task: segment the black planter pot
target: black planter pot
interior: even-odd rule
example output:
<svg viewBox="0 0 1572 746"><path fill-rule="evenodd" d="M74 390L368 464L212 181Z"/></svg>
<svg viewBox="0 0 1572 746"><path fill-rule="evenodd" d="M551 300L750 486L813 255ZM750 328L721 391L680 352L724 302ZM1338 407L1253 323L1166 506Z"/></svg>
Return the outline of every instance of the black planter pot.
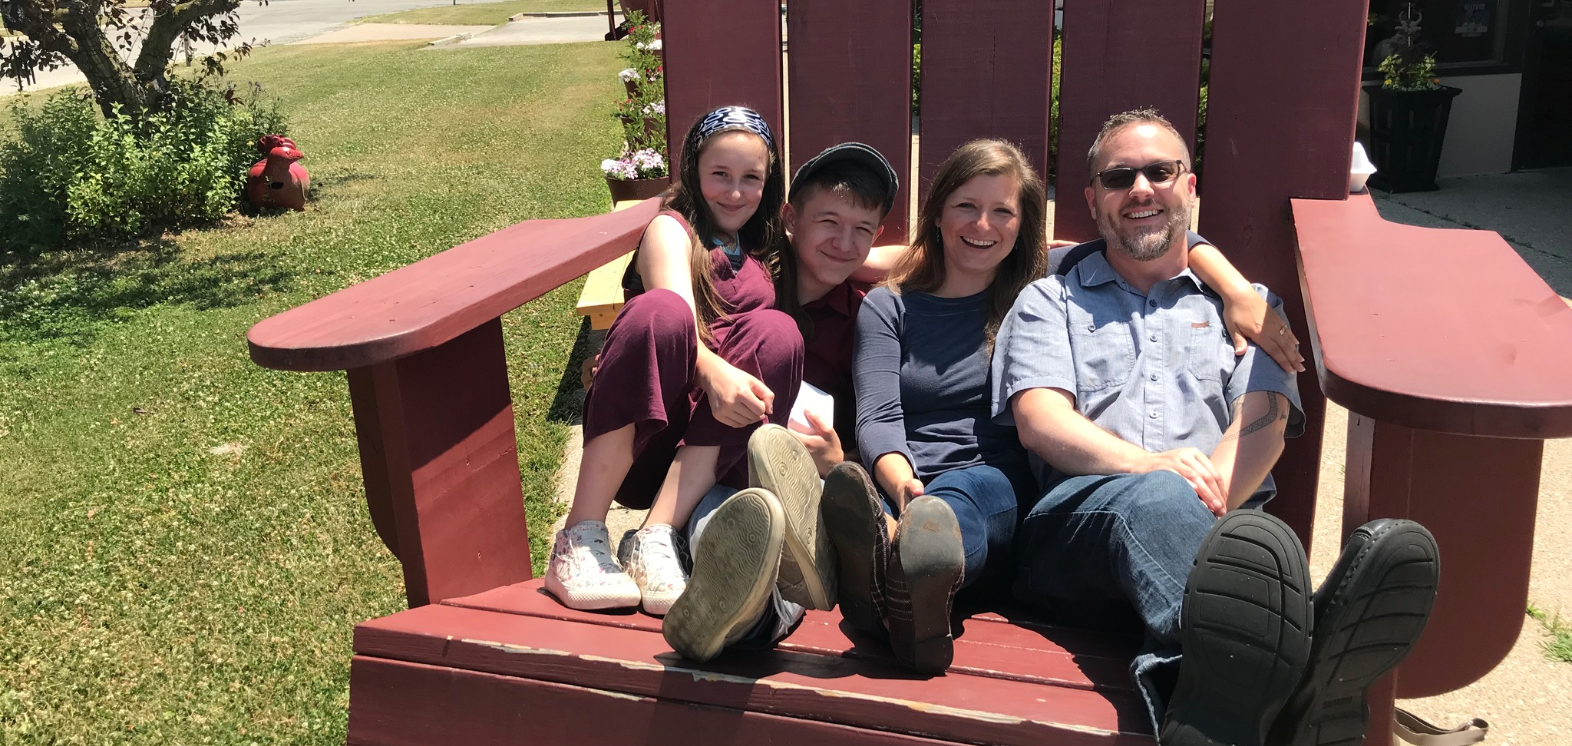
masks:
<svg viewBox="0 0 1572 746"><path fill-rule="evenodd" d="M1460 89L1445 86L1431 91L1396 91L1384 89L1378 84L1363 87L1369 98L1370 136L1370 157L1377 169L1367 183L1374 188L1392 192L1437 191L1436 176L1453 98L1460 93Z"/></svg>

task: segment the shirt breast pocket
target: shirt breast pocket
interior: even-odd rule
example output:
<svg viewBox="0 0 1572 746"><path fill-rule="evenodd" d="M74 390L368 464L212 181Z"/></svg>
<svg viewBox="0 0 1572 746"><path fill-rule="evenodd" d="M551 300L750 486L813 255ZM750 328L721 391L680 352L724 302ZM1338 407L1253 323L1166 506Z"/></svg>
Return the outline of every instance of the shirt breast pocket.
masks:
<svg viewBox="0 0 1572 746"><path fill-rule="evenodd" d="M1189 373L1199 381L1217 382L1222 380L1223 373L1232 366L1233 351L1232 342L1225 336L1220 324L1205 322L1204 326L1191 326L1186 352L1187 357L1186 366Z"/></svg>
<svg viewBox="0 0 1572 746"><path fill-rule="evenodd" d="M1103 317L1078 309L1073 304L1069 309L1070 335L1078 393L1094 392L1123 385L1129 378L1135 363L1134 347L1129 324L1125 319L1111 316Z"/></svg>

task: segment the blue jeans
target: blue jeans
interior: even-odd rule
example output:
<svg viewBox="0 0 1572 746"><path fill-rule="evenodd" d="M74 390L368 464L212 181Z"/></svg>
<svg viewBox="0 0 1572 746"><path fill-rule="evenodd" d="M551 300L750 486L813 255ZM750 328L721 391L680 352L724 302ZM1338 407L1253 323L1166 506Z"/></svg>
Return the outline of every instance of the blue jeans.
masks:
<svg viewBox="0 0 1572 746"><path fill-rule="evenodd" d="M788 636L804 616L804 607L784 599L778 589L772 587L769 601L759 621L740 639L728 647L746 650L765 650L771 648L778 642ZM686 535L691 552L708 523L710 515L739 490L728 486L717 484L703 497L689 518L686 525Z"/></svg>
<svg viewBox="0 0 1572 746"><path fill-rule="evenodd" d="M965 562L962 589L982 579L1001 580L1008 575L1022 501L1029 505L1037 492L1034 482L1025 469L1005 470L987 465L978 465L942 472L925 485L924 494L943 500L955 513L961 532Z"/></svg>
<svg viewBox="0 0 1572 746"><path fill-rule="evenodd" d="M1132 608L1145 630L1146 642L1132 664L1132 675L1145 700L1157 733L1176 679L1180 656L1179 619L1186 583L1197 552L1216 519L1185 480L1174 472L1163 471L1141 474L1066 477L1051 485L1025 518L1017 535L1014 595L1023 602L1049 611L1058 621L1098 627L1120 619L1128 620Z"/></svg>

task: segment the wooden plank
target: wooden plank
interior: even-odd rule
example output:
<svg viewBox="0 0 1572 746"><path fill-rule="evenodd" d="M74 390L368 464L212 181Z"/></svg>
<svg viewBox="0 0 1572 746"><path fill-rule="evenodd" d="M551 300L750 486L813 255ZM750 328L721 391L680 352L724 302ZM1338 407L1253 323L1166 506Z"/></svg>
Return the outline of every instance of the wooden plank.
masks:
<svg viewBox="0 0 1572 746"><path fill-rule="evenodd" d="M790 136L791 160L794 168L828 146L845 141L861 141L879 150L902 178L893 209L885 220L881 244L905 242L908 217L911 134L911 5L909 0L867 0L851 3L835 0L798 0L791 4L788 19L792 51L789 56L790 108L794 115Z"/></svg>
<svg viewBox="0 0 1572 746"><path fill-rule="evenodd" d="M625 292L622 286L623 275L635 252L629 252L591 271L582 289L576 305L576 314L581 317L589 317L592 330L607 330L625 302ZM613 212L630 209L640 204L644 200L622 200L614 203Z"/></svg>
<svg viewBox="0 0 1572 746"><path fill-rule="evenodd" d="M914 736L856 728L829 723L629 695L618 692L359 656L352 660L349 744L397 746L418 744L513 745L523 742L585 745L641 744L679 746L736 744L746 746L828 743L852 746L912 746L945 742Z"/></svg>
<svg viewBox="0 0 1572 746"><path fill-rule="evenodd" d="M368 503L380 533L391 515L395 542L389 544L402 563L408 600L413 607L531 578L527 523L523 509L513 411L508 386L500 320L495 319L434 349L356 372L351 381Z"/></svg>
<svg viewBox="0 0 1572 746"><path fill-rule="evenodd" d="M1059 113L1059 157L1055 167L1057 190L1054 223L1055 238L1084 241L1099 237L1081 192L1090 179L1085 157L1097 132L1110 115L1140 107L1155 107L1173 124L1193 150L1195 141L1205 0L1109 0L1105 2L1065 3Z"/></svg>
<svg viewBox="0 0 1572 746"><path fill-rule="evenodd" d="M1537 439L1572 436L1572 332L1572 310L1498 234L1485 231L1428 229L1383 221L1368 194L1342 201L1292 200L1304 301L1313 312L1309 340L1314 346L1318 379L1329 397L1360 414L1409 427L1468 435Z"/></svg>
<svg viewBox="0 0 1572 746"><path fill-rule="evenodd" d="M367 367L441 345L635 248L645 227L659 209L658 200L618 213L575 219L525 221L259 322L247 334L252 361L267 368L302 371L344 370Z"/></svg>
<svg viewBox="0 0 1572 746"><path fill-rule="evenodd" d="M663 43L670 163L680 163L682 142L689 128L704 114L723 105L744 105L757 111L769 124L784 151L780 4L774 0L670 0L664 6Z"/></svg>
<svg viewBox="0 0 1572 746"><path fill-rule="evenodd" d="M1344 493L1343 536L1369 521L1382 517L1411 518L1428 528L1437 541L1443 568L1433 610L1422 638L1397 670L1398 695L1405 698L1433 696L1462 688L1484 676L1503 660L1518 640L1525 617L1543 441L1473 437L1418 430L1350 413L1348 467Z"/></svg>
<svg viewBox="0 0 1572 746"><path fill-rule="evenodd" d="M592 330L607 330L625 302L625 292L622 285L622 279L635 253L631 252L614 259L589 273L576 305L577 316L590 318Z"/></svg>
<svg viewBox="0 0 1572 746"><path fill-rule="evenodd" d="M733 653L696 668L669 650L664 640L648 632L434 605L363 623L355 629L355 651L361 655L494 673L788 716L826 719L847 725L961 740L1025 745L1046 742L1071 744L1150 743L1148 716L1138 696L1128 693L1100 692L974 676L948 676L926 679L865 660L777 650L752 655Z"/></svg>
<svg viewBox="0 0 1572 746"><path fill-rule="evenodd" d="M1136 651L1132 639L1052 626L1021 627L997 617L968 619L955 646L955 659L949 672L1039 682L1084 689L1132 690L1128 666ZM563 606L544 591L540 580L497 588L477 595L445 601L446 605L628 629L660 634L661 621L639 613L617 614L577 611ZM779 646L784 650L860 658L896 668L897 664L885 644L860 636L848 637L837 612L809 612L796 630Z"/></svg>
<svg viewBox="0 0 1572 746"><path fill-rule="evenodd" d="M1288 198L1343 199L1346 195L1367 15L1365 0L1331 0L1310 4L1288 0L1216 0L1214 16L1206 145L1201 188L1204 197L1199 230L1223 249L1246 277L1265 284L1282 297L1293 329L1307 329L1292 253L1292 232L1287 211ZM1300 374L1298 384L1307 421L1304 435L1289 442L1273 471L1280 492L1268 509L1290 524L1310 549L1324 422L1324 400L1313 373Z"/></svg>
<svg viewBox="0 0 1572 746"><path fill-rule="evenodd" d="M1049 101L1054 4L1037 0L924 0L923 25L920 175L923 196L938 166L962 143L976 138L1001 138L1018 145L1039 174L1048 174Z"/></svg>

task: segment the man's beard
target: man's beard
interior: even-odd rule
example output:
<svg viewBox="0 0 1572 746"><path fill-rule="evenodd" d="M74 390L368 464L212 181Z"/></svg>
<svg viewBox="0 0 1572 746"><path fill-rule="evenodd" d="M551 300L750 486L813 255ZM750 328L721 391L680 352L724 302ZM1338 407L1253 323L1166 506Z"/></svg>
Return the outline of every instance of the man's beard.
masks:
<svg viewBox="0 0 1572 746"><path fill-rule="evenodd" d="M1118 214L1099 211L1097 218L1098 228L1110 248L1140 262L1152 261L1163 256L1174 243L1175 239L1189 227L1190 205L1184 202L1177 209L1167 210L1168 219L1164 224L1150 228L1127 228L1122 232L1115 226L1113 218Z"/></svg>

